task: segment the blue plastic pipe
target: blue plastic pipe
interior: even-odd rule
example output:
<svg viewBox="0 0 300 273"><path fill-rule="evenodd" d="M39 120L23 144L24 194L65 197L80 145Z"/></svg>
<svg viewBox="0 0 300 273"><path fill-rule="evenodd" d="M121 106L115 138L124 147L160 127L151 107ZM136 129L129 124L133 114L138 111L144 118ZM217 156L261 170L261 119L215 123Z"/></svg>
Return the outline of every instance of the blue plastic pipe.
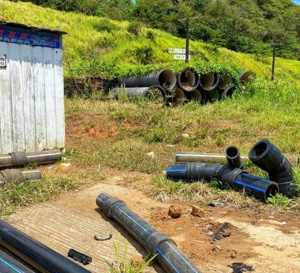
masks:
<svg viewBox="0 0 300 273"><path fill-rule="evenodd" d="M101 193L96 200L98 207L103 211L106 216L115 220L124 228L152 255L157 255L156 258L159 263L167 273L201 273L178 249L172 239L167 235L157 230L133 211L129 209L123 201L106 193Z"/></svg>

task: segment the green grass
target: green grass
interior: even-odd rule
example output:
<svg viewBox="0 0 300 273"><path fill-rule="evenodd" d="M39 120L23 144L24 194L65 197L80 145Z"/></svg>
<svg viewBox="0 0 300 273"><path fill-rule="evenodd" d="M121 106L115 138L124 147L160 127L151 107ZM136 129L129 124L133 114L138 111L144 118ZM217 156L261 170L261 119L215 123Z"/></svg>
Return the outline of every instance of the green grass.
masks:
<svg viewBox="0 0 300 273"><path fill-rule="evenodd" d="M267 57L248 55L234 52L191 40L191 49L195 57L189 64L202 71L213 70L238 77L239 72L249 69L256 73L258 79L245 87L240 85L232 98L210 104L202 105L192 102L180 107L153 107L145 100L123 98L117 102L112 96L106 96L88 99L81 98L65 99L66 119L67 128L66 155L76 172L71 171L66 174L54 171L46 176L41 183L31 183L6 187L0 190L1 218L15 211L18 206L24 206L47 200L58 195L62 192L88 186L106 179L109 174L135 172L149 175L153 182L141 185L142 176L128 182L129 185L146 191L155 198L163 199L167 196L180 199L196 201L205 204L213 200L217 200L239 207L252 206L256 201L237 192L220 190L213 185L203 183L177 184L166 179L164 173L168 165L174 163L176 151L223 153L228 146L233 145L237 146L242 154L247 154L252 146L262 138L269 138L283 153L299 156L300 144L298 140L300 103L300 68L299 61L276 59L276 72L274 81L270 81L271 59ZM105 77L124 76L133 74L138 75L164 67L172 67L176 72L187 65L183 62L174 62L167 50L171 47L184 47L185 41L158 30L148 29L142 25L135 26L128 22L121 22L46 9L35 6L29 3L1 1L0 18L4 20L47 27L54 29L58 26L69 33L64 36L64 75L95 75ZM286 208L300 210L300 202L297 198L287 205L276 198L274 203L281 204ZM254 175L266 177L265 173L251 164L246 164L247 171ZM295 166L294 172L297 185L300 189L299 167ZM100 136L96 133L108 133L107 137Z"/></svg>

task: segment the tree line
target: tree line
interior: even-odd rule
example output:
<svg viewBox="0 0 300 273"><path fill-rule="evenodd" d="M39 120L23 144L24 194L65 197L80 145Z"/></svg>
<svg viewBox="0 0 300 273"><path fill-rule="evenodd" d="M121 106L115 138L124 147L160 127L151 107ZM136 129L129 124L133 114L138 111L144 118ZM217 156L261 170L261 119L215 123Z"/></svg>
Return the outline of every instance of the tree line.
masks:
<svg viewBox="0 0 300 273"><path fill-rule="evenodd" d="M136 0L134 4L132 0L26 0L22 2L31 2L37 5L43 6L65 11L79 12L88 15L106 17L110 19L118 20L139 21L152 28L160 29L179 37L185 38L187 33L187 18L189 25L189 37L193 40L198 40L215 45L217 47L225 47L231 50L247 53L271 56L274 47L276 50L276 55L285 58L300 60L300 7L288 0L253 0L249 1L241 0Z"/></svg>

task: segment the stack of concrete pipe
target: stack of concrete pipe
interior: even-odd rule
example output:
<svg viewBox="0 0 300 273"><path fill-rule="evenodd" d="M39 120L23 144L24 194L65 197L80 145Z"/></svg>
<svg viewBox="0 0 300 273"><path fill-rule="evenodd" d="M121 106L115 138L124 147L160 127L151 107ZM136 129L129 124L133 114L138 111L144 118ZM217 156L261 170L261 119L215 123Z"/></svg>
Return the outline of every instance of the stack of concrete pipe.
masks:
<svg viewBox="0 0 300 273"><path fill-rule="evenodd" d="M163 69L155 73L151 73L145 76L138 77L134 76L117 80L118 86L111 91L118 100L122 95L134 97L143 97L150 100L154 100L163 106L167 105L173 107L180 106L190 101L195 101L202 105L229 97L230 99L236 88L236 84L233 78L229 76L220 77L217 72L198 73L193 67L187 67L176 75L171 69ZM239 79L241 84L245 85L256 77L252 71L246 71L240 74Z"/></svg>

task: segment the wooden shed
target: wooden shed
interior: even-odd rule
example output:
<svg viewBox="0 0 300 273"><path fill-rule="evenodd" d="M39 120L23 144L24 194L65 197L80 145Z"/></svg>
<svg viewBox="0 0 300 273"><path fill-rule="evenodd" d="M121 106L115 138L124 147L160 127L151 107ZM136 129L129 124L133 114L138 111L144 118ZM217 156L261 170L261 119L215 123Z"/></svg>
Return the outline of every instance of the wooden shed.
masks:
<svg viewBox="0 0 300 273"><path fill-rule="evenodd" d="M58 30L54 30L15 23L2 21L0 24L0 154L4 154L12 152L24 152L39 151L58 148L61 149L65 148L65 127L64 104L64 96L62 50L62 36L65 32Z"/></svg>

